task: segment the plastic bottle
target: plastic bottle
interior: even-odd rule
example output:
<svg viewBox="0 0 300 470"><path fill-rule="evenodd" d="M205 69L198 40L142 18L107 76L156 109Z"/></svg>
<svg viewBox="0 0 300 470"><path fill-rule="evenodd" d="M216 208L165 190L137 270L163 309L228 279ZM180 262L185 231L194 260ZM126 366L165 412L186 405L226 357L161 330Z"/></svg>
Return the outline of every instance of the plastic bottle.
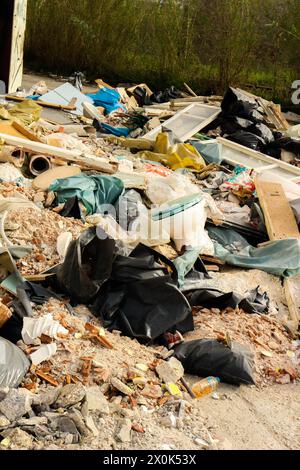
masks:
<svg viewBox="0 0 300 470"><path fill-rule="evenodd" d="M198 382L192 387L192 391L197 398L200 398L204 396L208 395L216 390L220 382L220 379L215 377L206 377L208 378L202 380Z"/></svg>

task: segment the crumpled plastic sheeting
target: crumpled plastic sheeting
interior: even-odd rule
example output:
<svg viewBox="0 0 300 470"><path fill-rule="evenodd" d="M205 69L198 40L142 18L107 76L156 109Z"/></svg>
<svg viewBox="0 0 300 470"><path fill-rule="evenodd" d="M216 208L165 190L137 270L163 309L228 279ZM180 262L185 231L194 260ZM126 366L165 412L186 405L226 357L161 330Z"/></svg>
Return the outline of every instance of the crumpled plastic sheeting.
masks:
<svg viewBox="0 0 300 470"><path fill-rule="evenodd" d="M0 119L11 120L16 120L16 119L20 121L24 124L29 125L36 121L40 119L42 108L38 104L31 100L24 100L8 110L4 107L0 107Z"/></svg>
<svg viewBox="0 0 300 470"><path fill-rule="evenodd" d="M270 300L266 292L260 295L259 286L242 296L234 292L225 293L217 289L209 288L202 288L194 290L190 292L184 292L191 306L201 306L208 309L215 308L223 309L230 307L234 309L238 307L242 309L247 313L264 314L268 313L268 311Z"/></svg>
<svg viewBox="0 0 300 470"><path fill-rule="evenodd" d="M77 240L71 242L68 248L64 263L57 267L56 272L57 280L60 288L69 295L73 301L84 303L89 303L95 296L104 282L110 278L113 260L115 256L115 241L105 235L99 228L93 227L81 234Z"/></svg>
<svg viewBox="0 0 300 470"><path fill-rule="evenodd" d="M98 107L102 107L106 109L107 115L114 111L121 109L125 110L125 108L119 101L121 98L120 94L115 90L103 87L96 93L87 94L86 96L90 97L94 101L94 105Z"/></svg>
<svg viewBox="0 0 300 470"><path fill-rule="evenodd" d="M28 370L30 366L30 362L27 358L24 353L21 349L5 339L0 336L0 387L5 387L14 388L18 387Z"/></svg>
<svg viewBox="0 0 300 470"><path fill-rule="evenodd" d="M132 274L128 268L124 271L128 273L127 282L122 285L118 282L114 282L107 286L107 291L99 296L93 308L94 313L101 316L105 327L111 330L120 330L124 335L137 339L143 343L148 343L156 339L167 331L173 331L177 330L183 333L193 330L194 326L190 305L184 296L174 284L170 277L165 275L137 280L137 274L132 267ZM148 274L146 268L143 274L139 269L140 276Z"/></svg>
<svg viewBox="0 0 300 470"><path fill-rule="evenodd" d="M174 329L183 333L193 329L193 319L190 306L185 297L176 286L177 274L172 263L166 258L150 248L140 245L132 251L131 256L118 256L115 241L106 237L99 237L99 227L90 229L82 234L77 241L73 241L69 247L64 263L56 269L57 278L59 287L71 297L72 301L89 304L93 302L93 311L96 316L101 316L105 327L111 330L120 330L124 334L145 343L149 342L157 338L165 332ZM167 272L174 272L175 282L171 277Z"/></svg>
<svg viewBox="0 0 300 470"><path fill-rule="evenodd" d="M182 364L186 373L203 377L212 376L219 377L221 381L235 385L244 384L249 385L254 384L253 371L253 363L251 359L248 355L243 353L243 347L235 348L240 350L233 350L216 340L203 339L185 342L175 348L175 356Z"/></svg>
<svg viewBox="0 0 300 470"><path fill-rule="evenodd" d="M191 143L201 155L204 159L207 164L215 163L219 165L222 161L222 160L219 142L215 141L214 143L208 143L197 141L191 141Z"/></svg>
<svg viewBox="0 0 300 470"><path fill-rule="evenodd" d="M101 213L101 205L109 204L114 205L124 189L124 184L120 179L110 176L89 176L84 174L80 174L69 178L55 180L51 185L49 189L57 194L58 203L66 203L71 198L77 197L80 202L82 202L87 210L87 214L93 214L97 212Z"/></svg>
<svg viewBox="0 0 300 470"><path fill-rule="evenodd" d="M159 133L156 139L153 151L146 150L142 151L137 154L140 158L155 161L162 163L170 168L174 171L181 168L187 168L196 171L196 172L202 170L206 165L205 161L193 145L181 143L173 145L170 144L169 135L168 133Z"/></svg>
<svg viewBox="0 0 300 470"><path fill-rule="evenodd" d="M233 230L229 229L224 229L217 227L208 227L209 236L214 242L215 256L220 259L231 265L252 269L259 269L274 275L286 277L294 276L300 273L300 240L292 238L274 241L270 242L266 245L257 248L249 245L245 238Z"/></svg>

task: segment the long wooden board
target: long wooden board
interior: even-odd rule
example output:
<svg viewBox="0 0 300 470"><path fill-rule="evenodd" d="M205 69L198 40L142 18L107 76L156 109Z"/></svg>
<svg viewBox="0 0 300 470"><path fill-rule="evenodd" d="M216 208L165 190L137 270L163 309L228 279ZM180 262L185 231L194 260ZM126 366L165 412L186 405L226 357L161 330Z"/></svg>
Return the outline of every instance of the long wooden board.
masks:
<svg viewBox="0 0 300 470"><path fill-rule="evenodd" d="M264 213L266 226L270 240L277 240L289 238L299 238L299 231L294 214L289 204L284 192L281 184L277 183L262 181L261 182L258 177L255 181L255 185L261 207Z"/></svg>
<svg viewBox="0 0 300 470"><path fill-rule="evenodd" d="M56 157L67 162L75 163L82 168L86 168L110 174L115 174L117 167L107 162L104 162L92 155L83 155L81 151L75 150L69 150L40 143L0 133L0 138L2 138L7 145L11 145L36 154L48 155L50 157Z"/></svg>

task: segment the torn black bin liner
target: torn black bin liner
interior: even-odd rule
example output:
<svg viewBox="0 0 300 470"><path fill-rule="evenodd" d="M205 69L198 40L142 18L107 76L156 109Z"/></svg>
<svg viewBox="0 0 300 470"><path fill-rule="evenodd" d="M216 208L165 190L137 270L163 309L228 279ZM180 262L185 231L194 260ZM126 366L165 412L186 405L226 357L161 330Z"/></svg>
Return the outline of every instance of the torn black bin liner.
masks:
<svg viewBox="0 0 300 470"><path fill-rule="evenodd" d="M136 339L143 343L147 343L156 339L167 331L173 331L177 330L183 333L193 330L194 326L191 308L186 298L177 287L177 274L174 270L174 278L167 274L166 266L173 268L173 263L165 257L149 247L139 244L129 257L117 256L113 264L111 278L103 287L97 297L92 309L95 316L101 316L104 326L110 330L120 330L123 334Z"/></svg>
<svg viewBox="0 0 300 470"><path fill-rule="evenodd" d="M211 288L204 288L184 293L191 306L201 306L208 309L215 308L223 309L230 307L234 309L238 307L242 309L247 313L267 313L269 306L269 298L266 292L262 294L259 293L259 286L249 292L246 297L245 297L233 292L225 293L217 289Z"/></svg>
<svg viewBox="0 0 300 470"><path fill-rule="evenodd" d="M64 263L57 267L56 274L59 288L70 296L72 301L83 303L90 303L95 297L103 283L110 278L113 261L115 257L115 241L107 236L99 227L92 227L81 234L77 240L71 242L68 248Z"/></svg>
<svg viewBox="0 0 300 470"><path fill-rule="evenodd" d="M248 355L242 353L237 351L233 351L228 347L216 340L202 339L182 343L181 345L175 347L175 356L182 364L186 373L203 377L212 376L219 377L221 381L235 385L243 384L248 385L255 384L252 368L253 364Z"/></svg>
<svg viewBox="0 0 300 470"><path fill-rule="evenodd" d="M136 338L140 342L145 344L153 341L157 339L164 333L168 331L174 332L177 330L183 333L193 330L194 326L191 308L185 297L175 285L169 276L165 276L150 278L142 280L134 280L134 275L133 278L123 285L113 281L107 283L105 292L101 292L93 306L93 313L97 316L101 316L104 326L110 330L119 330L123 334L132 338Z"/></svg>

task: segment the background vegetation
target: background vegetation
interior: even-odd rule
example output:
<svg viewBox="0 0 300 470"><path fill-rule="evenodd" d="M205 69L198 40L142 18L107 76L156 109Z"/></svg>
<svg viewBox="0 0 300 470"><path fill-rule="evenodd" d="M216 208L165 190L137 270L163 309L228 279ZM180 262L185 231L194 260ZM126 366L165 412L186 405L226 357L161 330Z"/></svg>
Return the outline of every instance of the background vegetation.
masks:
<svg viewBox="0 0 300 470"><path fill-rule="evenodd" d="M199 93L222 93L229 83L245 87L251 85L253 91L270 98L288 102L291 95L291 83L300 77L300 0L28 0L28 25L26 43L26 62L37 71L69 74L77 70L84 71L89 78L103 78L111 83L146 82L155 89L173 85L181 86L185 80Z"/></svg>

